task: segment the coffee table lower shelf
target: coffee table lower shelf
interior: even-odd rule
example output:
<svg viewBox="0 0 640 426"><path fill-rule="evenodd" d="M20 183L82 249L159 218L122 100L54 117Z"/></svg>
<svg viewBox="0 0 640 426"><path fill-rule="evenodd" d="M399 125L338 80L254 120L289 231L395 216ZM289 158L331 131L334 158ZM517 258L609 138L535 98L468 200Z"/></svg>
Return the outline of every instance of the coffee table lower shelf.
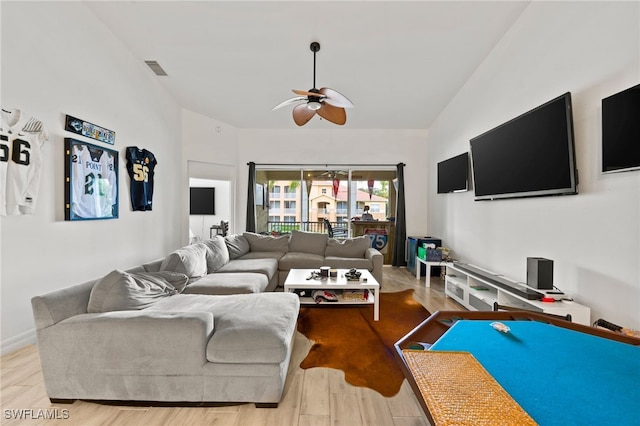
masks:
<svg viewBox="0 0 640 426"><path fill-rule="evenodd" d="M345 299L342 293L336 293L337 301L327 302L322 301L322 304L331 305L338 305L347 304L351 305L358 304L375 304L375 297L370 290L366 300L350 299ZM314 305L318 304L313 297L304 296L300 296L300 303L304 305ZM300 290L296 287L293 291ZM336 290L334 289L328 289L331 290Z"/></svg>
<svg viewBox="0 0 640 426"><path fill-rule="evenodd" d="M358 270L361 274L361 281L348 281L343 274L349 270L341 269L337 270L337 276L320 279L307 279L315 269L292 269L285 280L284 287L285 292L294 292L298 290L307 290L311 291L320 290L326 290L335 292L338 300L333 302L322 302L323 305L355 305L374 304L374 321L379 321L379 291L380 287L378 283L368 270ZM367 290L369 293L366 300L349 299L345 299L342 292L352 290ZM318 305L313 297L301 296L300 303L304 305Z"/></svg>

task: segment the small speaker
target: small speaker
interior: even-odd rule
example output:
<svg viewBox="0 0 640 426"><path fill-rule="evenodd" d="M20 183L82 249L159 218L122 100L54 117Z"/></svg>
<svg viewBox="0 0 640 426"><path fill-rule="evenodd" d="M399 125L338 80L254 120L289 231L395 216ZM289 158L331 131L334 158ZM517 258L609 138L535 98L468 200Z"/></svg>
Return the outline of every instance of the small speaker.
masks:
<svg viewBox="0 0 640 426"><path fill-rule="evenodd" d="M527 257L527 285L533 288L548 290L553 289L553 261L548 259L535 257Z"/></svg>

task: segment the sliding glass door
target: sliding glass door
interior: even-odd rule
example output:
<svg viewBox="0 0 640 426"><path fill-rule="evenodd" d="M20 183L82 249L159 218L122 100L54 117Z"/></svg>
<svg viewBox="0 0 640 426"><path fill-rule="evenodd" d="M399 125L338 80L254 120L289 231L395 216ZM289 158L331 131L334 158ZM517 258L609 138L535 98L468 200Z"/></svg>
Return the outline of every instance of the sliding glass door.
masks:
<svg viewBox="0 0 640 426"><path fill-rule="evenodd" d="M395 178L396 173L394 168L388 167L356 166L265 166L256 165L256 233L285 234L295 229L309 232L328 233L328 224L334 227L345 228L351 233L352 223L361 219L366 206L375 221L386 221L395 215L395 192L392 182Z"/></svg>

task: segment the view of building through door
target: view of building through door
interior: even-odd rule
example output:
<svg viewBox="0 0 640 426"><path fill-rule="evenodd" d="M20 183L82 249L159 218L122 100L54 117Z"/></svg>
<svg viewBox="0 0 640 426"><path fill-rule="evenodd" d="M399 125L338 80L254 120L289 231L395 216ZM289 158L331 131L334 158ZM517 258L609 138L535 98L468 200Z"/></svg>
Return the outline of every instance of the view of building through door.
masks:
<svg viewBox="0 0 640 426"><path fill-rule="evenodd" d="M288 233L294 230L323 233L327 232L327 220L332 227L345 229L349 232L351 222L360 218L367 205L374 220L384 221L393 216L395 211L395 191L392 182L396 174L395 170L358 169L354 167L335 170L313 169L280 170L264 169L256 167L257 192L256 197L256 232L278 234Z"/></svg>

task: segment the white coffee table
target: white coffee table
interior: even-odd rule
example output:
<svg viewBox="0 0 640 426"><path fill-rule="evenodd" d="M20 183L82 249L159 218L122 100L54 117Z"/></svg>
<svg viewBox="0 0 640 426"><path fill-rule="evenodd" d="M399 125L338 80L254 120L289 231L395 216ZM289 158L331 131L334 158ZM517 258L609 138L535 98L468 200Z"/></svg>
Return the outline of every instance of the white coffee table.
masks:
<svg viewBox="0 0 640 426"><path fill-rule="evenodd" d="M319 279L312 278L308 279L314 271L317 272L317 269L291 269L285 281L284 286L284 292L293 292L297 290L369 290L368 300L345 300L342 294L337 294L338 301L334 302L325 302L325 304L374 304L374 321L379 321L379 295L380 285L368 270L360 269L357 271L361 273L360 281L349 281L344 276L348 269L337 269L337 277L331 277ZM316 303L312 297L300 297L300 303L315 305Z"/></svg>

